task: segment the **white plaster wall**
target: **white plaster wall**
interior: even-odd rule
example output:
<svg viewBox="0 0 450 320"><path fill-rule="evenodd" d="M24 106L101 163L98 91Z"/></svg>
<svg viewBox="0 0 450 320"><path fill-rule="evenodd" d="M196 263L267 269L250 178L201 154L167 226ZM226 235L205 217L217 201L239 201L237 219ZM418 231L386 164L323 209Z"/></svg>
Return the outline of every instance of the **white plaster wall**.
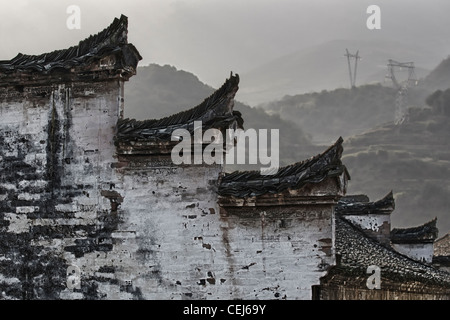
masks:
<svg viewBox="0 0 450 320"><path fill-rule="evenodd" d="M393 243L392 246L395 250L415 260L423 262L431 263L433 255L433 243L429 243L407 244L401 244Z"/></svg>
<svg viewBox="0 0 450 320"><path fill-rule="evenodd" d="M121 209L124 220L115 236L118 244L114 250L121 248L129 258L116 265L125 272L116 275L121 283L131 283L130 291L134 292L138 289L144 299L311 299L311 286L320 283L320 277L326 274L327 266L335 264L334 251L332 247L332 207L292 209L277 213L251 209L247 214L220 214L216 202L215 185L220 167L187 166L182 168L172 169L164 168L126 169L123 176L124 198ZM105 291L109 297L117 297L114 293ZM121 293L122 298L127 294ZM131 299L132 294L126 296Z"/></svg>
<svg viewBox="0 0 450 320"><path fill-rule="evenodd" d="M85 269L82 261L66 250L66 246L73 246L80 240L85 240L102 225L98 215L110 211L111 203L100 194L102 189L110 189L111 181L116 180L110 164L115 163L113 137L122 102L123 84L117 80L107 83L83 83L42 87L26 87L21 93L12 88L3 88L0 92L0 132L2 147L0 151L0 198L2 202L2 217L8 228L2 230L1 238L2 246L9 247L8 240L14 234L28 240L29 248L21 246L14 250L14 243L0 257L3 261L8 261L12 266L10 270L2 270L5 274L14 273L14 265L25 263L14 259L23 259L22 250L29 250L31 260L27 262L30 266L28 281L30 298L45 298L40 287L53 285L39 279L43 276L60 284L66 281L65 269L72 265L80 266L84 276L89 277L89 268ZM54 267L53 274L39 274L47 256L65 260ZM53 186L48 178L49 158L53 164L59 183ZM60 297L79 298L82 292L69 292L65 289ZM19 291L23 288L22 280L13 279ZM46 92L45 97L36 95L36 92ZM59 288L55 287L55 291L52 297L57 297ZM1 295L7 298L9 294L4 291ZM53 144L50 137L58 137ZM5 284L9 279L2 276Z"/></svg>
<svg viewBox="0 0 450 320"><path fill-rule="evenodd" d="M116 169L112 166L118 161L113 141L115 125L122 109L123 86L118 82L54 86L49 88L49 94L44 98L33 98L28 87L23 94L14 93L14 98L0 100L0 131L6 145L0 152L0 158L17 157L30 167L16 182L0 181L0 200L7 204L8 211L0 213L7 224L5 242L13 235L29 240L26 250L30 249L32 260L26 261L13 251L0 256L0 260L11 264L11 273L17 264L30 263L29 276L26 280L0 273L0 286L7 288L13 284L17 290L24 290L22 284L27 281L30 298L94 299L311 299L311 285L318 284L327 267L334 264L332 207L289 208L284 210L273 209L221 214L217 203L216 184L221 168L217 166L194 166L174 167L165 159L146 159L146 165ZM67 286L66 268L73 266L79 269L80 289ZM45 177L50 160L58 171L60 184L51 192L51 182ZM49 157L49 138L52 134L58 137L57 148ZM47 128L53 117L61 122L54 133L48 133ZM120 221L113 232L102 231L109 220ZM48 258L54 259L58 264L47 266ZM108 198L105 194L116 194L118 199ZM117 201L117 211L113 210L113 201Z"/></svg>

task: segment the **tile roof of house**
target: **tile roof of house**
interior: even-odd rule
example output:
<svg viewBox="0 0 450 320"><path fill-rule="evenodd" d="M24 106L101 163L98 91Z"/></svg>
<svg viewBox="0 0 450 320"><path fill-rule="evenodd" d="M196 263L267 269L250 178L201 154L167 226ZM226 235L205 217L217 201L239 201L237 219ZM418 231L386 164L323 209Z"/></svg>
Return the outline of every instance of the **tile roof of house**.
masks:
<svg viewBox="0 0 450 320"><path fill-rule="evenodd" d="M336 254L340 256L340 264L333 272L338 272L346 274L351 277L367 277L367 267L373 265L378 266L381 270L381 276L398 283L402 283L402 281L416 281L426 285L435 285L450 289L450 273L436 269L429 265L419 262L399 253L393 249L389 248L370 238L363 233L364 232L343 217L336 216L336 238L335 242L336 248Z"/></svg>
<svg viewBox="0 0 450 320"><path fill-rule="evenodd" d="M391 241L394 243L406 243L429 242L433 242L437 238L438 232L438 228L436 227L437 219L436 218L420 226L409 228L395 228L391 230Z"/></svg>
<svg viewBox="0 0 450 320"><path fill-rule="evenodd" d="M346 196L340 199L337 206L335 208L335 213L343 215L354 215L377 214L381 213L390 214L395 208L395 201L393 196L393 192L391 191L383 198L377 201L373 202L366 201L366 199L360 196L356 198L355 196Z"/></svg>
<svg viewBox="0 0 450 320"><path fill-rule="evenodd" d="M220 196L232 196L242 198L246 197L259 196L268 193L278 193L290 188L299 188L307 183L319 183L329 177L336 177L344 174L349 175L341 160L343 149L342 144L344 140L340 137L335 144L331 146L324 152L307 160L286 166L279 169L276 174L270 175L262 175L260 171L238 171L223 175L220 181L218 192Z"/></svg>
<svg viewBox="0 0 450 320"><path fill-rule="evenodd" d="M450 257L450 233L448 233L436 240L434 244L434 255L437 256L446 256Z"/></svg>
<svg viewBox="0 0 450 320"><path fill-rule="evenodd" d="M138 61L142 59L139 53L135 47L127 42L127 36L128 18L123 15L119 18L115 18L111 25L97 34L91 36L84 40L80 41L78 45L65 49L37 55L28 55L20 53L11 60L0 60L0 81L3 76L14 73L30 73L49 74L55 72L70 72L72 68L87 65L92 62L113 54L115 54L120 57L116 63L117 68L127 69L129 67L136 68ZM134 69L129 71L134 73Z"/></svg>
<svg viewBox="0 0 450 320"><path fill-rule="evenodd" d="M177 129L187 129L192 135L194 131L194 121L202 121L202 130L213 128L221 130L231 128L243 128L243 120L240 112L233 110L234 104L234 98L239 86L239 76L231 74L230 78L217 90L209 97L205 99L202 103L195 107L161 119L144 120L140 121L135 119L120 119L117 124L118 130L116 139L120 141L145 140L171 141L172 132Z"/></svg>

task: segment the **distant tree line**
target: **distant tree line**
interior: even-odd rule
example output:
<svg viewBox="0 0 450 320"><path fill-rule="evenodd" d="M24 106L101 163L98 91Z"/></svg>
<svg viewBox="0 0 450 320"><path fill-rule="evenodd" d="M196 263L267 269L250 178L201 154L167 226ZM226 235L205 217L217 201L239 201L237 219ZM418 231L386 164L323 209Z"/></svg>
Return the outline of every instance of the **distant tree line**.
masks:
<svg viewBox="0 0 450 320"><path fill-rule="evenodd" d="M444 91L440 90L436 91L430 95L426 98L426 104L431 107L434 113L437 114L441 115L450 116L450 88Z"/></svg>

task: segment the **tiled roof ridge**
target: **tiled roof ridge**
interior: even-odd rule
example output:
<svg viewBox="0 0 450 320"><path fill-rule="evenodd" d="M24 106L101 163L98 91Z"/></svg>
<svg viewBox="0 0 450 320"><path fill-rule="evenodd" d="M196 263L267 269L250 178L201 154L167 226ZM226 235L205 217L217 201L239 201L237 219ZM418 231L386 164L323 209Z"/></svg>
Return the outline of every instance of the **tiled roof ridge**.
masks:
<svg viewBox="0 0 450 320"><path fill-rule="evenodd" d="M349 175L341 160L343 149L342 145L343 141L341 136L337 141L324 152L308 159L279 168L275 174L269 175L262 175L260 171L236 171L231 173L223 174L220 180L218 191L219 195L224 196L234 196L238 197L255 196L261 195L265 193L278 193L290 187L300 187L308 182L317 183L323 181L326 177L337 176L343 173Z"/></svg>
<svg viewBox="0 0 450 320"><path fill-rule="evenodd" d="M127 37L128 19L124 14L119 18L115 18L111 25L100 32L81 41L75 46L38 55L28 55L20 53L11 60L0 60L0 73L11 73L16 71L39 72L48 73L58 69L68 69L90 61L91 59L100 58L106 55L119 50L125 50L125 55L129 55L129 50L132 50L139 60L142 59L136 49L132 44L128 44Z"/></svg>
<svg viewBox="0 0 450 320"><path fill-rule="evenodd" d="M228 78L222 86L197 106L161 119L138 120L134 119L119 119L117 126L118 131L116 137L119 140L144 140L148 139L165 140L170 140L172 132L176 129L183 128L191 132L194 130L194 121L202 121L203 126L203 130L214 128L220 129L227 128L235 122L237 128L243 128L243 120L240 112L233 110L234 102L234 97L239 87L239 75L231 73L230 78Z"/></svg>
<svg viewBox="0 0 450 320"><path fill-rule="evenodd" d="M436 238L436 242L440 241L448 237L450 237L450 233L446 233L446 234L442 236L437 239Z"/></svg>
<svg viewBox="0 0 450 320"><path fill-rule="evenodd" d="M383 212L386 213L391 213L395 208L395 200L393 196L393 191L391 191L381 199L371 202L345 202L345 200L339 201L337 206L335 208L335 212L342 215L349 214L367 214Z"/></svg>
<svg viewBox="0 0 450 320"><path fill-rule="evenodd" d="M438 228L436 227L437 221L437 216L435 218L419 226L407 228L395 228L391 230L391 241L396 242L401 242L405 241L406 242L413 241L426 240L433 241L437 238L438 232Z"/></svg>

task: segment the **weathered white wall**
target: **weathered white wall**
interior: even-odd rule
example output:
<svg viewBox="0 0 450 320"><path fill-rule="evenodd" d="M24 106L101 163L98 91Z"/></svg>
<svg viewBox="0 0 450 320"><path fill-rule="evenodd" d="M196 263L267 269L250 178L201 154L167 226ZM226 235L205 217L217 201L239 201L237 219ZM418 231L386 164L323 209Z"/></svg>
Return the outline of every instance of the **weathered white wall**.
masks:
<svg viewBox="0 0 450 320"><path fill-rule="evenodd" d="M396 251L405 255L415 260L416 260L428 263L432 263L433 253L433 243L425 243L407 244L403 244L393 243L392 246Z"/></svg>
<svg viewBox="0 0 450 320"><path fill-rule="evenodd" d="M0 193L0 298L57 299L311 299L311 288L334 262L334 230L331 205L268 207L221 211L217 204L216 184L221 168L217 166L188 166L174 167L167 156L142 157L131 155L117 157L114 142L115 125L123 106L123 84L117 81L23 88L23 92L14 88L0 88ZM80 280L80 286L69 280Z"/></svg>
<svg viewBox="0 0 450 320"><path fill-rule="evenodd" d="M102 189L109 189L114 178L111 165L115 151L112 139L122 103L123 84L117 80L105 83L80 83L74 84L18 88L10 87L0 89L0 177L0 240L3 281L0 281L2 298L59 298L59 291L65 288L67 266L78 263L74 257L74 250L107 250L96 243L104 224L99 218L108 214L112 205L102 194ZM4 285L12 281L14 286Z"/></svg>
<svg viewBox="0 0 450 320"><path fill-rule="evenodd" d="M217 166L174 166L167 157L129 159L128 165L118 169L120 182L116 184L116 190L124 197L119 210L122 221L113 235L114 249L101 257L101 263L121 271L114 274L118 286L126 286L127 290L112 289L111 285L98 287L108 298L181 299L311 299L311 285L320 283L319 278L325 274L327 267L334 264L332 210L330 206L288 207L283 209L269 208L265 210L248 208L235 214L221 213L217 205L216 184L221 168ZM94 253L84 255L84 259L99 261ZM86 261L83 265L93 265Z"/></svg>
<svg viewBox="0 0 450 320"><path fill-rule="evenodd" d="M235 273L236 288L241 296L250 299L272 299L276 298L295 299L311 299L312 295L311 286L320 283L319 278L325 275L328 267L335 264L332 213L331 208L326 206L288 207L282 208L245 208L240 208L234 212L228 208L228 214L222 216L225 226L223 238L226 244L227 254L231 270Z"/></svg>

